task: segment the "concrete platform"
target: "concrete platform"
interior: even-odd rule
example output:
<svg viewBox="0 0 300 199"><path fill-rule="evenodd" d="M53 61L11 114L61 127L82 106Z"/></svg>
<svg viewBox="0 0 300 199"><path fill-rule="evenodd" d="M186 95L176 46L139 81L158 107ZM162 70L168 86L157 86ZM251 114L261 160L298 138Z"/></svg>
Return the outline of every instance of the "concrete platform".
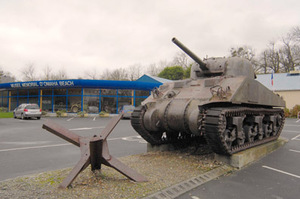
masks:
<svg viewBox="0 0 300 199"><path fill-rule="evenodd" d="M240 169L245 166L249 164L257 161L263 157L276 150L288 142L288 140L284 138L280 137L276 140L268 143L243 151L242 151L231 156L227 156L216 154L215 155L215 160L220 161Z"/></svg>
<svg viewBox="0 0 300 199"><path fill-rule="evenodd" d="M289 141L285 138L279 137L277 140L246 150L235 154L231 156L227 156L216 154L215 155L215 160L220 161L232 166L233 167L241 169L243 167L253 162L257 161L263 157L274 151ZM148 143L147 146L147 152L166 151L171 151L175 150L174 146L172 144L156 145L152 145Z"/></svg>

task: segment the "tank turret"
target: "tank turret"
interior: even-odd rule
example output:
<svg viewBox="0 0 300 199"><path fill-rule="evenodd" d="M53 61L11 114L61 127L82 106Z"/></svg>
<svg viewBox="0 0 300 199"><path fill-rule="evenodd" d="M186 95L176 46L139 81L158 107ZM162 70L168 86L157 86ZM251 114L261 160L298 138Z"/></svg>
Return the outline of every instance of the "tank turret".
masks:
<svg viewBox="0 0 300 199"><path fill-rule="evenodd" d="M277 139L283 127L284 121L284 116L282 108L286 105L282 98L268 89L262 84L255 80L255 74L250 61L239 57L223 58L210 58L202 60L175 38L171 40L195 61L191 69L191 75L190 79L170 82L163 84L159 88L154 90L151 95L143 102L141 106L136 108L132 114L131 123L134 129L147 141L153 145L157 145L165 143L189 143L196 140L205 139L209 146L217 153L229 155L254 146Z"/></svg>

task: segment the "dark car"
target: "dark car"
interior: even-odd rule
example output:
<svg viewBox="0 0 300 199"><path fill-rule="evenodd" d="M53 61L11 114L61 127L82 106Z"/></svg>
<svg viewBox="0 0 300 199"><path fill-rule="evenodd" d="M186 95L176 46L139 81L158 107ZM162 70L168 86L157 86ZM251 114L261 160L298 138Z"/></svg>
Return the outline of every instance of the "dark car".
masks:
<svg viewBox="0 0 300 199"><path fill-rule="evenodd" d="M14 118L19 118L23 119L30 118L35 118L40 119L42 114L41 110L37 104L20 104L15 110L14 108L13 115L14 113Z"/></svg>
<svg viewBox="0 0 300 199"><path fill-rule="evenodd" d="M123 118L126 119L126 118L129 119L131 118L131 114L135 108L135 106L131 105L123 105L120 111L120 113L123 113Z"/></svg>

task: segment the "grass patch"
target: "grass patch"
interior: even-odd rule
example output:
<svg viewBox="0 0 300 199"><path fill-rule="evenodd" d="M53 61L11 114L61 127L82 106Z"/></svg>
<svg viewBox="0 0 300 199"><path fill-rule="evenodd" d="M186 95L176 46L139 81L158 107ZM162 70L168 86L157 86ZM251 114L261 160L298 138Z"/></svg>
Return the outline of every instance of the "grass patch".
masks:
<svg viewBox="0 0 300 199"><path fill-rule="evenodd" d="M13 118L13 112L0 112L0 118Z"/></svg>

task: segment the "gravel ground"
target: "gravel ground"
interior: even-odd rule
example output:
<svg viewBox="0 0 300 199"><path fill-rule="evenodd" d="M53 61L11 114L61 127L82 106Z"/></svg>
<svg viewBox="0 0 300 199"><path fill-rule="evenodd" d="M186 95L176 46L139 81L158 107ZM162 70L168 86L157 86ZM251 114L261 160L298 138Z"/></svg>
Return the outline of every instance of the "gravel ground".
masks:
<svg viewBox="0 0 300 199"><path fill-rule="evenodd" d="M189 152L176 151L174 152L152 152L144 154L129 156L118 159L141 174L148 178L149 182L135 183L113 169L103 165L101 171L92 172L89 167L74 180L71 187L67 189L57 189L58 186L71 170L71 168L42 173L31 176L21 177L6 181L0 183L0 198L4 199L19 198L106 198L141 198L165 188L201 174L222 165L222 163L215 161L212 153L197 155L193 155Z"/></svg>

